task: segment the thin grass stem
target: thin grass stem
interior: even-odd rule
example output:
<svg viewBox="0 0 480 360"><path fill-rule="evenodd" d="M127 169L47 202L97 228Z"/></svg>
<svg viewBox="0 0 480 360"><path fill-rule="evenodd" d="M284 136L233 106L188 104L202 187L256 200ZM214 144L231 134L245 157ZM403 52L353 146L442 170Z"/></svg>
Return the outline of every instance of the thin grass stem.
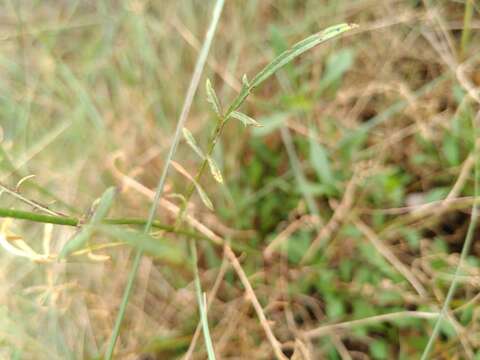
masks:
<svg viewBox="0 0 480 360"><path fill-rule="evenodd" d="M73 217L55 216L19 210L0 208L0 218L9 218L32 221L33 222L43 223L76 227L81 225L82 221L81 219ZM195 232L182 229L175 229L173 226L164 224L158 221L153 221L152 226L153 228L176 234L183 235L197 239L210 240L208 237ZM122 225L143 226L147 223L147 219L135 218L108 218L103 220L102 219L102 224L115 225Z"/></svg>
<svg viewBox="0 0 480 360"><path fill-rule="evenodd" d="M468 48L470 39L471 29L471 23L473 15L474 1L472 0L466 0L465 7L463 25L463 27L461 39L461 56L462 58L465 54Z"/></svg>
<svg viewBox="0 0 480 360"><path fill-rule="evenodd" d="M197 61L177 125L176 131L166 159L165 165L161 174L147 221L143 232L148 233L152 227L158 206L159 201L162 195L171 160L172 160L181 137L181 133L189 113L206 61L214 36L217 25L224 6L224 0L217 0L214 7L212 19ZM136 252L122 300L105 358L107 360L111 360L114 350L116 342L120 332L120 328L123 321L128 303L136 277L141 259L143 255L143 251L140 247Z"/></svg>
<svg viewBox="0 0 480 360"><path fill-rule="evenodd" d="M210 140L206 158L201 164L194 178L196 183L198 183L208 163L207 157L211 155L219 138L226 124L234 112L238 110L248 97L253 90L261 85L266 80L282 67L297 57L316 46L340 35L345 32L358 27L356 24L348 24L344 23L329 27L321 32L312 35L296 43L291 47L276 57L255 75L252 81L249 83L244 82L241 91L232 102L223 116L218 118L217 123ZM179 218L177 218L176 225L179 226L183 221L188 203L195 190L195 186L192 182L187 190L185 198L186 200L182 205Z"/></svg>
<svg viewBox="0 0 480 360"><path fill-rule="evenodd" d="M464 262L469 252L473 240L477 222L478 212L477 204L473 203L470 220L464 244L462 248L461 255L450 286L438 318L437 319L427 344L422 355L421 360L425 360L428 359L429 355L438 336L443 319L447 314L449 307L457 288L459 276ZM474 159L475 163L474 170L474 194L475 200L478 196L479 178L480 171L478 157L478 143L477 138L478 138L476 122L480 120L480 110L473 120L474 148Z"/></svg>
<svg viewBox="0 0 480 360"><path fill-rule="evenodd" d="M179 228L183 221L188 203L194 191L195 185L200 179L208 163L208 158L212 153L225 125L230 117L243 103L253 89L257 87L278 70L292 60L317 45L335 37L357 26L353 24L340 24L328 28L321 32L310 36L294 45L278 56L263 68L254 78L251 84L245 79L242 89L223 116L219 116L215 129L209 142L207 156L200 166L193 181L187 191L184 202L181 208L175 224L175 229ZM198 59L177 126L175 135L166 160L165 166L160 178L144 231L149 232L162 194L169 167L179 141L182 130L191 106L213 37L216 26L224 4L224 0L218 0L215 5L214 14L202 50ZM107 352L106 360L110 360L119 332L138 267L143 252L141 248L137 252L118 315ZM279 352L278 357L283 358Z"/></svg>
<svg viewBox="0 0 480 360"><path fill-rule="evenodd" d="M202 291L200 279L198 271L198 258L197 254L196 245L190 238L189 240L192 257L192 263L194 274L195 280L195 284L197 300L199 308L201 321L205 344L209 360L214 360L216 359L212 341L210 334L208 323L208 316L206 307L207 305L206 299Z"/></svg>

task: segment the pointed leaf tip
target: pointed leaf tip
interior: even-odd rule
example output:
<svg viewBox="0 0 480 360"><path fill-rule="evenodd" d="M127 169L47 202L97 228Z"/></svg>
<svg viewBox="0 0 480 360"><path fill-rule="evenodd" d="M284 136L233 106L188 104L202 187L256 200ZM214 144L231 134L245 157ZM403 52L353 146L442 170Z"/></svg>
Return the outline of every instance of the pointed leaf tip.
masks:
<svg viewBox="0 0 480 360"><path fill-rule="evenodd" d="M261 70L253 79L250 86L252 89L260 85L264 81L285 65L289 63L302 54L316 46L343 33L356 27L358 27L354 24L341 23L340 24L329 27L322 31L312 35L296 43L290 48L279 55Z"/></svg>

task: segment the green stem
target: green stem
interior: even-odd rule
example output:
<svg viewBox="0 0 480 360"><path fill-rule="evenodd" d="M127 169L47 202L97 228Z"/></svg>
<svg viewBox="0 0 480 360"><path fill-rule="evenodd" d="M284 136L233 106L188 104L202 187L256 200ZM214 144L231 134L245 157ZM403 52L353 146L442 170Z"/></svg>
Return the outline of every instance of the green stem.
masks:
<svg viewBox="0 0 480 360"><path fill-rule="evenodd" d="M280 68L301 54L315 46L357 26L350 24L341 24L326 29L321 33L315 34L297 43L290 49L281 54L259 72L249 85L248 80L244 78L242 89L225 114L218 119L217 124L210 140L207 155L211 155L225 125L232 113L242 105L252 90L257 87ZM223 5L224 0L217 0L214 11L214 15L198 60L194 72L179 119L174 137L161 175L150 211L148 220L145 226L145 232L148 232L156 212L163 190L170 163L175 152L183 126L190 108L206 58ZM110 360L119 334L120 328L134 281L143 252L140 248L136 253L134 262L123 297L119 313L112 334L105 359ZM185 198L176 221L174 229L178 228L183 222L188 202L193 194L194 190L194 183L187 190ZM199 181L208 163L207 157L205 158L195 176L195 183Z"/></svg>
<svg viewBox="0 0 480 360"><path fill-rule="evenodd" d="M473 0L466 0L465 7L463 27L462 35L461 40L461 52L460 54L462 58L463 58L467 50L467 48L469 44L471 29L471 22L473 15Z"/></svg>
<svg viewBox="0 0 480 360"><path fill-rule="evenodd" d="M197 299L198 304L200 312L200 319L202 326L205 344L209 360L214 360L216 359L212 341L208 325L208 317L206 305L208 305L204 301L203 292L201 286L200 278L198 270L198 260L196 246L192 239L189 239L189 243L191 251L192 257L192 261L194 276Z"/></svg>
<svg viewBox="0 0 480 360"><path fill-rule="evenodd" d="M194 192L195 188L194 183L198 183L205 170L207 166L208 162L207 158L211 156L218 140L222 132L226 122L223 118L219 118L216 126L211 138L209 142L209 147L207 151L207 155L201 164L194 178L195 182L190 183L190 184L186 191L185 200L182 205L178 216L175 224L175 228L179 228L182 224L186 213L186 209L189 201Z"/></svg>
<svg viewBox="0 0 480 360"><path fill-rule="evenodd" d="M143 250L137 250L130 270L126 286L124 290L124 296L122 297L122 301L120 305L119 312L117 315L115 323L112 337L111 337L107 351L105 355L105 360L110 360L112 359L116 341L118 337L120 330L121 325L125 316L126 309L129 301L129 296L132 291L141 261L143 254Z"/></svg>
<svg viewBox="0 0 480 360"><path fill-rule="evenodd" d="M26 220L34 222L45 223L68 226L77 226L81 225L81 220L77 218L42 214L19 210L0 208L0 218L10 218ZM183 235L198 239L203 239L208 240L209 238L203 235L194 232L181 229L176 229L172 226L171 226L153 220L152 227L169 232ZM138 218L113 218L111 219L104 219L102 223L113 225L135 225L139 226L147 224L147 220Z"/></svg>
<svg viewBox="0 0 480 360"><path fill-rule="evenodd" d="M147 221L144 228L144 232L148 233L154 221L160 199L162 195L171 160L172 160L179 142L183 126L186 121L201 77L214 36L224 5L224 0L216 0L211 21L205 37L205 40L196 63L192 78L184 101L177 125L174 137L168 153L164 167L158 183ZM107 349L105 360L111 360L112 358L116 342L120 332L120 328L124 318L129 299L138 270L141 259L143 255L143 250L139 247L136 252L133 264L129 276L120 307Z"/></svg>
<svg viewBox="0 0 480 360"><path fill-rule="evenodd" d="M473 203L470 221L462 250L460 256L459 262L455 271L453 279L442 307L441 311L432 331L432 333L422 355L421 360L427 360L435 342L438 336L443 319L449 310L450 304L457 289L459 276L463 265L468 254L474 237L477 222L478 210L476 203ZM479 180L480 170L479 168L477 132L476 121L480 120L480 112L479 112L476 119L473 120L474 136L474 148L473 152L475 161L474 172L474 197L476 200L478 196Z"/></svg>
<svg viewBox="0 0 480 360"><path fill-rule="evenodd" d="M35 222L55 224L60 225L73 226L77 226L80 222L80 220L76 218L44 214L12 209L0 208L0 218L11 218L27 220Z"/></svg>

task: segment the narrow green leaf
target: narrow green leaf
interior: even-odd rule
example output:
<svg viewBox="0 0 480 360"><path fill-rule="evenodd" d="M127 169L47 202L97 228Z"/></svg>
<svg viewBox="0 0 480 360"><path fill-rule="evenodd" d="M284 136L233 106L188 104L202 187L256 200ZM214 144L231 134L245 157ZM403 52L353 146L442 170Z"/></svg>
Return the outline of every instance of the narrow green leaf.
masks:
<svg viewBox="0 0 480 360"><path fill-rule="evenodd" d="M94 225L98 224L107 216L110 209L113 203L114 198L116 193L115 187L110 187L104 192L98 202L98 204L88 224L84 225L76 235L65 244L58 255L59 259L63 259L70 254L82 248L89 240L93 234L94 230Z"/></svg>
<svg viewBox="0 0 480 360"><path fill-rule="evenodd" d="M147 253L160 259L166 260L173 263L182 263L184 259L185 255L179 246L169 240L161 238L155 238L147 234L138 231L128 230L115 226L100 225L95 227L96 230L117 240L124 242L133 247L141 249Z"/></svg>
<svg viewBox="0 0 480 360"><path fill-rule="evenodd" d="M207 208L213 211L214 209L213 204L208 196L201 186L196 182L194 182L194 185L202 201Z"/></svg>
<svg viewBox="0 0 480 360"><path fill-rule="evenodd" d="M200 315L204 338L208 356L208 360L214 360L216 359L210 334L208 323L208 314L206 298L205 293L202 291L200 279L198 271L198 260L196 248L196 244L190 238L190 247L192 255L194 276L195 276L195 284L197 300L199 308Z"/></svg>
<svg viewBox="0 0 480 360"><path fill-rule="evenodd" d="M188 145L203 159L205 158L205 156L195 140L192 133L186 128L185 127L182 129L183 135Z"/></svg>
<svg viewBox="0 0 480 360"><path fill-rule="evenodd" d="M457 138L450 133L446 133L443 139L443 143L442 150L445 157L447 161L449 166L457 166L461 163L460 156L460 143Z"/></svg>
<svg viewBox="0 0 480 360"><path fill-rule="evenodd" d="M207 159L210 170L211 173L215 180L220 183L223 183L223 178L220 170L214 160L209 156L208 155Z"/></svg>
<svg viewBox="0 0 480 360"><path fill-rule="evenodd" d="M325 148L312 137L310 137L310 160L315 171L318 177L324 185L334 185L334 178L327 152L326 152Z"/></svg>
<svg viewBox="0 0 480 360"><path fill-rule="evenodd" d="M171 165L179 172L189 180L192 182L200 196L203 203L211 210L213 210L213 205L211 201L204 190L202 188L195 178L190 175L181 165L176 162L172 160Z"/></svg>
<svg viewBox="0 0 480 360"><path fill-rule="evenodd" d="M349 30L350 30L358 26L354 24L343 23L330 27L319 33L312 35L297 43L287 50L278 56L258 73L252 81L250 89L252 89L258 86L282 67L310 49Z"/></svg>
<svg viewBox="0 0 480 360"><path fill-rule="evenodd" d="M245 127L248 126L260 127L264 126L262 125L252 118L248 116L243 113L237 111L233 111L230 116L238 120L239 120L243 123Z"/></svg>
<svg viewBox="0 0 480 360"><path fill-rule="evenodd" d="M97 224L101 222L108 214L110 210L113 203L114 198L116 194L116 190L115 187L109 187L102 195L100 199L93 215L90 222L92 224Z"/></svg>
<svg viewBox="0 0 480 360"><path fill-rule="evenodd" d="M214 111L221 119L223 117L223 113L222 111L221 104L215 92L214 88L213 88L209 79L206 80L206 85L207 101L211 104Z"/></svg>
<svg viewBox="0 0 480 360"><path fill-rule="evenodd" d="M84 247L84 246L89 240L93 234L93 227L87 224L80 229L78 233L65 244L61 250L58 256L59 259L63 259L72 253Z"/></svg>
<svg viewBox="0 0 480 360"><path fill-rule="evenodd" d="M326 65L325 72L319 84L317 91L319 93L341 79L346 72L351 68L354 62L354 52L351 48L347 48L334 53L329 56L326 61Z"/></svg>

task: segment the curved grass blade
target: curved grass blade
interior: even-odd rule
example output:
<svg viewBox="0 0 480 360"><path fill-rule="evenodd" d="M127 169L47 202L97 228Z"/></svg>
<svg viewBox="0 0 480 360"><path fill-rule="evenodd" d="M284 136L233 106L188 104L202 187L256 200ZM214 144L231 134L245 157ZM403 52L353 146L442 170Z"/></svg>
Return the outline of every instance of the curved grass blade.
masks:
<svg viewBox="0 0 480 360"><path fill-rule="evenodd" d="M72 253L84 247L85 245L93 235L93 227L90 225L85 225L77 234L64 245L60 252L58 256L59 259L63 259Z"/></svg>
<svg viewBox="0 0 480 360"><path fill-rule="evenodd" d="M208 324L207 305L205 293L202 292L201 284L198 269L197 262L198 264L196 246L193 240L190 239L190 247L192 255L193 268L195 279L195 283L197 302L198 302L201 321L205 344L209 360L214 360L216 359L210 334Z"/></svg>
<svg viewBox="0 0 480 360"><path fill-rule="evenodd" d="M64 258L70 254L82 248L86 244L93 234L94 225L99 225L107 215L112 206L116 191L115 187L110 187L104 192L98 202L97 208L91 218L89 223L82 227L78 234L76 235L64 245L59 254L59 259Z"/></svg>
<svg viewBox="0 0 480 360"><path fill-rule="evenodd" d="M170 162L173 158L180 138L181 129L183 128L191 107L207 58L224 5L224 0L216 0L211 21L196 64L179 118L171 146L168 153L163 171L158 182L153 201L149 214L147 222L144 229L144 233L149 233L153 225L159 202L163 194L164 187L169 168ZM119 310L105 355L105 360L111 360L113 356L114 351L129 300L140 265L143 254L142 249L138 249L135 254L134 258L122 299Z"/></svg>
<svg viewBox="0 0 480 360"><path fill-rule="evenodd" d="M102 225L96 227L96 230L123 242L134 248L139 248L150 255L156 257L154 258L165 260L171 263L180 264L183 262L185 255L179 246L165 239L155 238L147 234L136 231L123 229L119 227Z"/></svg>
<svg viewBox="0 0 480 360"><path fill-rule="evenodd" d="M98 205L91 219L90 224L99 224L108 214L110 210L113 203L114 198L116 194L116 187L109 187L102 195L99 200Z"/></svg>
<svg viewBox="0 0 480 360"><path fill-rule="evenodd" d="M328 28L321 32L310 36L303 40L297 43L277 57L255 76L251 83L250 90L258 86L282 67L296 58L305 52L318 45L358 26L353 24L342 23Z"/></svg>
<svg viewBox="0 0 480 360"><path fill-rule="evenodd" d="M292 61L297 57L316 46L331 39L340 35L345 32L358 27L356 24L350 24L344 23L332 26L318 33L314 34L295 44L289 49L278 56L267 65L249 82L245 74L242 79L243 87L228 109L224 116L226 120L240 107L253 89L257 87L282 67Z"/></svg>

